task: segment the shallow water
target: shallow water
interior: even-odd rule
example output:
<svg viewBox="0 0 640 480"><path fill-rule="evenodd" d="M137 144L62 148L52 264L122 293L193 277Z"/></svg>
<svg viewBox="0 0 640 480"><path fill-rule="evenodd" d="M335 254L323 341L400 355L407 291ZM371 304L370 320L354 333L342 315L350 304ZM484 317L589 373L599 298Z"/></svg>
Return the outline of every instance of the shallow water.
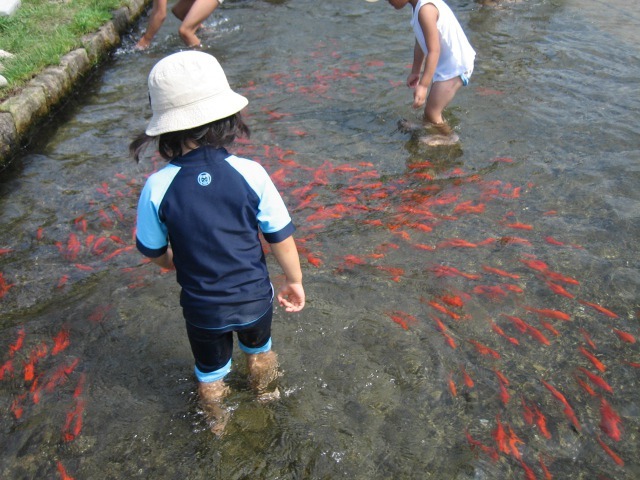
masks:
<svg viewBox="0 0 640 480"><path fill-rule="evenodd" d="M638 14L629 3L588 1L503 3L492 8L469 2L450 3L479 54L471 84L460 92L446 114L462 140L458 147L428 149L396 128L399 118L418 119L404 82L412 56L408 11L395 12L385 1L227 1L208 22L202 40L225 68L232 86L251 100L246 115L253 136L233 151L263 163L281 189L297 226L309 305L298 315L276 311L273 336L282 369L280 402L260 405L248 389L240 355L230 376L232 418L221 440L210 435L196 403L191 356L183 329L174 274L158 272L132 248L136 198L147 174L162 164L152 157L137 165L127 157L127 144L149 117L145 78L155 61L181 48L175 20L169 19L151 51L133 52L135 32L4 175L0 187L0 278L2 478L373 478L639 478L639 428L638 363L639 313L640 154ZM620 435L604 419L619 416Z"/></svg>

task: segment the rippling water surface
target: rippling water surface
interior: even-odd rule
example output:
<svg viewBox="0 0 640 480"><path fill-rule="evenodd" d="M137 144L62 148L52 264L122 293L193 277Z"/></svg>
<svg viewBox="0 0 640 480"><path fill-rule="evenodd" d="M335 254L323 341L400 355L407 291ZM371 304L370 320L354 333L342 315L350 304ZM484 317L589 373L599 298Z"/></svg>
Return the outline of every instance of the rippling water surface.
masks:
<svg viewBox="0 0 640 480"><path fill-rule="evenodd" d="M309 304L296 316L277 310L273 334L282 369L280 402L258 404L247 387L242 357L237 357L230 377L232 418L221 440L209 433L196 402L191 356L183 329L175 276L147 265L133 247L136 198L147 175L162 164L152 155L138 166L127 157L127 144L150 118L145 82L149 70L158 59L181 48L175 19L169 19L150 51L133 52L137 29L3 175L0 185L0 426L2 430L0 472L2 478L474 478L639 478L640 474L639 328L640 140L638 81L640 77L640 17L632 2L527 1L486 6L464 1L450 2L479 55L471 84L460 92L446 114L462 140L458 147L428 148L395 127L400 118L419 119L404 83L410 67L413 42L407 9L396 13L385 1L228 1L207 22L202 41L224 66L232 86L251 100L245 114L253 136L231 150L263 163L279 187L295 219Z"/></svg>

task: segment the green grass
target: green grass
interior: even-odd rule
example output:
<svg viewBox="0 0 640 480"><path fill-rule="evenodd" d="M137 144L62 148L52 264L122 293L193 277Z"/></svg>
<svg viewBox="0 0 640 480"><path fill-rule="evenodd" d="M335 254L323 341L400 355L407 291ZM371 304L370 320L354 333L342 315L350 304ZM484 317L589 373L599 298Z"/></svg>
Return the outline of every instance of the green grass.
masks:
<svg viewBox="0 0 640 480"><path fill-rule="evenodd" d="M1 73L8 81L9 85L0 91L0 99L17 90L45 67L57 64L62 56L81 46L81 36L94 32L112 18L112 12L124 4L123 0L22 0L21 5L11 17L0 16L0 50L5 50L15 55L12 59L1 59L4 69Z"/></svg>

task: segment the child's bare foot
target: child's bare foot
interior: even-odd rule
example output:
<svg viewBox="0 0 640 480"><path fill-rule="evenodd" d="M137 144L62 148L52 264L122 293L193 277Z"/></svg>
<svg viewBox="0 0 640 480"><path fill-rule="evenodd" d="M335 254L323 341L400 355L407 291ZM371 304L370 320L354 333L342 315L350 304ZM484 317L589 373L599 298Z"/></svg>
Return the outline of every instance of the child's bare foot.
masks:
<svg viewBox="0 0 640 480"><path fill-rule="evenodd" d="M271 350L266 352L255 354L247 354L247 363L249 371L249 383L259 396L267 398L276 395L279 399L279 391L275 388L269 392L269 387L279 375L278 368L277 354Z"/></svg>
<svg viewBox="0 0 640 480"><path fill-rule="evenodd" d="M448 146L456 144L459 142L459 137L456 133L451 133L447 135L439 134L435 134L423 136L419 138L419 142L431 147L438 146Z"/></svg>
<svg viewBox="0 0 640 480"><path fill-rule="evenodd" d="M199 383L198 392L200 399L200 403L203 410L212 433L219 437L222 435L231 415L230 411L223 406L222 401L229 391L228 385L227 387L222 379L217 381L208 383Z"/></svg>

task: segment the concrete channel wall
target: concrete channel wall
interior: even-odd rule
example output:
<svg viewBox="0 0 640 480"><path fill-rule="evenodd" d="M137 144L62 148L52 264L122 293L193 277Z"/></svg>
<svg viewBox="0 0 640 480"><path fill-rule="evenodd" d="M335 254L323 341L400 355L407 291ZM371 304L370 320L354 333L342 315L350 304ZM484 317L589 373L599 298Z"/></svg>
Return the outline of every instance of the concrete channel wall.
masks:
<svg viewBox="0 0 640 480"><path fill-rule="evenodd" d="M121 8L115 11L111 20L97 31L82 38L82 47L74 50L62 57L59 65L45 68L18 93L0 102L0 170L6 167L28 142L29 136L36 126L49 118L63 102L81 83L93 67L98 64L115 48L120 45L121 37L134 23L144 11L151 0L125 0Z"/></svg>

